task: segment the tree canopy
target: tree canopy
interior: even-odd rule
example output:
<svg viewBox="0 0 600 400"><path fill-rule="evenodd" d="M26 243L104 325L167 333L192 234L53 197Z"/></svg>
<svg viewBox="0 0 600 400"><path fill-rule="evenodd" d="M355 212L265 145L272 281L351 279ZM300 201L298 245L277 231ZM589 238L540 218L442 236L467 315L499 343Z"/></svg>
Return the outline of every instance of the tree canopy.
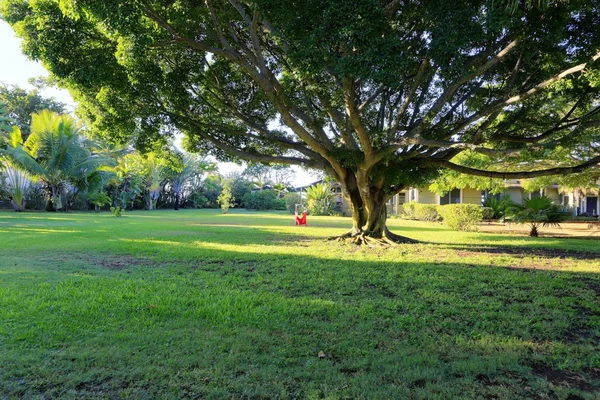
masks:
<svg viewBox="0 0 600 400"><path fill-rule="evenodd" d="M15 85L0 84L0 103L4 104L8 116L11 120L12 124L19 127L23 136L23 140L26 140L30 133L30 129L32 114L47 110L60 114L66 113L64 104L55 100L54 98L46 98L40 95L36 89L27 91Z"/></svg>
<svg viewBox="0 0 600 400"><path fill-rule="evenodd" d="M330 1L232 0L180 1L4 0L0 12L24 40L23 49L31 58L41 60L63 86L69 88L80 105L79 113L92 128L120 141L134 137L140 147L174 132L184 132L188 149L210 152L223 160L242 159L256 162L295 164L327 171L340 183L353 208L353 235L392 236L385 227L385 201L405 187L425 184L445 169L490 178L530 177L580 172L599 163L600 17L598 1L549 2L546 7L535 7L536 2L466 1ZM468 155L488 157L487 164L472 167Z"/></svg>

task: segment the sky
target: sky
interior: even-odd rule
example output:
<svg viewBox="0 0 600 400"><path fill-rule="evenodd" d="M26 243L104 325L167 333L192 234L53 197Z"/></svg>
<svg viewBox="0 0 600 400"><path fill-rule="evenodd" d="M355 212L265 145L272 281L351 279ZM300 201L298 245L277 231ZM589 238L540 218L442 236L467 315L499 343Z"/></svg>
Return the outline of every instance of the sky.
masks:
<svg viewBox="0 0 600 400"><path fill-rule="evenodd" d="M2 56L0 63L0 82L12 85L17 85L24 89L29 90L35 88L27 82L29 79L41 76L48 76L48 73L40 63L29 60L21 53L20 44L21 40L15 35L11 27L4 21L0 20L0 53ZM67 105L69 109L74 110L76 105L72 98L67 90L54 88L49 88L39 92L43 97L53 97ZM295 174L295 180L291 183L295 186L302 186L314 182L317 178L303 170L297 167L293 167ZM237 170L243 170L244 167L233 163L219 163L219 172L223 174L227 174Z"/></svg>

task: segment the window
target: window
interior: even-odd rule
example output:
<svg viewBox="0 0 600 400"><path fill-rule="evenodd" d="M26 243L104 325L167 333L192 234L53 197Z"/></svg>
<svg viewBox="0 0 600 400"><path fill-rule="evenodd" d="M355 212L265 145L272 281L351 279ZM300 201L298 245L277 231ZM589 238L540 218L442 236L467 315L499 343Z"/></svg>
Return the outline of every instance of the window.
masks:
<svg viewBox="0 0 600 400"><path fill-rule="evenodd" d="M542 196L544 193L543 189L536 191L530 193L530 199L538 198Z"/></svg>
<svg viewBox="0 0 600 400"><path fill-rule="evenodd" d="M440 196L440 200L439 204L442 205L453 204L460 203L460 189L455 189L442 196Z"/></svg>
<svg viewBox="0 0 600 400"><path fill-rule="evenodd" d="M402 192L398 194L399 204L403 204L406 203L406 193L404 192Z"/></svg>

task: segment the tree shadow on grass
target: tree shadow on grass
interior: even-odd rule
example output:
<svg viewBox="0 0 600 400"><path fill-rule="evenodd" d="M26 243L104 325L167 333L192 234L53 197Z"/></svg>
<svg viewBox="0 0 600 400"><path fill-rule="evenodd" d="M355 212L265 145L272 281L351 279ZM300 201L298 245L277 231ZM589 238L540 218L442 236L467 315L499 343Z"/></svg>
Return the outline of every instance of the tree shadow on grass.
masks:
<svg viewBox="0 0 600 400"><path fill-rule="evenodd" d="M467 245L461 244L441 244L429 243L440 247L438 248L455 250L459 256L488 255L486 256L508 255L519 258L530 257L534 257L555 258L564 259L568 258L580 260L585 260L600 261L600 252L586 252L567 249L560 249L548 247L534 247L499 245L495 246L489 245L481 245L471 244Z"/></svg>
<svg viewBox="0 0 600 400"><path fill-rule="evenodd" d="M84 276L68 275L57 288L29 280L18 289L20 299L52 299L50 304L8 303L10 319L7 354L30 354L36 365L0 356L0 364L5 367L0 379L1 394L31 397L40 393L89 397L101 393L109 397L169 397L272 398L276 397L425 398L520 398L551 397L592 398L600 393L600 373L596 364L600 338L600 274L590 273L499 268L478 264L475 255L498 255L498 246L432 243L431 248L454 252L465 261L413 261L398 248L399 260L335 259L335 253L346 248L332 245L328 254L293 254L272 244L298 245L299 236L255 227L215 241L213 236L186 241L185 237L144 243L128 255L126 246L103 261L103 253L72 257L70 267L90 273ZM525 257L547 249L502 246L506 254ZM11 274L3 274L3 282L20 282L18 268ZM265 253L249 251L256 245L269 245ZM77 370L87 371L82 377L73 378ZM32 320L38 321L35 331L28 328ZM47 253L49 263L61 260ZM15 376L29 370L30 376Z"/></svg>

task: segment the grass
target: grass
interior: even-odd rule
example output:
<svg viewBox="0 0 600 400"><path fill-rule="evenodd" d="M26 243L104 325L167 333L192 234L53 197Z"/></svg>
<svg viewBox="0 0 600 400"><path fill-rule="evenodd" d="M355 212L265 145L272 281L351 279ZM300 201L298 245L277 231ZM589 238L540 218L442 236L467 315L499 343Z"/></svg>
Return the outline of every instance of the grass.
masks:
<svg viewBox="0 0 600 400"><path fill-rule="evenodd" d="M347 218L309 217L309 227L296 227L290 214L233 212L222 216L215 210L132 212L119 219L107 213L0 213L0 398L35 398L133 398L338 399L383 398L447 399L452 398L513 399L522 398L591 399L600 397L600 249L598 240L517 237L497 234L452 232L437 224L390 220L392 230L425 243L375 250L322 239L348 229Z"/></svg>

